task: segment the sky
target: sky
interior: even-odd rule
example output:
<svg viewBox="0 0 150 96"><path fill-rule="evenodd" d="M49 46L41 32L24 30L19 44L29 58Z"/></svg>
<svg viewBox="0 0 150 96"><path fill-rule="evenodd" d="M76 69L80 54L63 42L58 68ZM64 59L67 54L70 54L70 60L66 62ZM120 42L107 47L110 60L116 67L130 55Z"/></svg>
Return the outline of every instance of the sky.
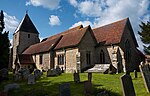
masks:
<svg viewBox="0 0 150 96"><path fill-rule="evenodd" d="M5 30L10 32L9 33L9 37L12 42L13 32L14 34L15 30L27 12L32 21L40 34L40 38L42 39L58 33L62 32L71 28L83 24L81 25L86 26L90 25L92 28L96 28L110 23L126 18L129 18L136 37L137 41L139 45L139 49L142 50L142 45L143 45L138 34L138 31L140 31L139 25L141 21L147 23L145 22L150 21L150 0L1 0L0 3L0 10L3 10L5 18L4 17L5 25Z"/></svg>

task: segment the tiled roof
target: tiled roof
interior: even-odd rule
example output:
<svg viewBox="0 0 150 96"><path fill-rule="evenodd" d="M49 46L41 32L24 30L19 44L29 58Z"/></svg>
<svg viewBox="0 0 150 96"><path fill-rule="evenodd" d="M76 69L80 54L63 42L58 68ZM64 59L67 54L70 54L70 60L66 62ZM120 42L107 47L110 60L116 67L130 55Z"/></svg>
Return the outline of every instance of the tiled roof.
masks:
<svg viewBox="0 0 150 96"><path fill-rule="evenodd" d="M74 28L68 30L60 33L52 36L45 40L45 41L32 45L23 52L23 54L34 54L43 52L47 52L48 51L55 46L56 46L56 45L58 42L62 37L64 35L71 33L76 30L78 30L84 27L81 25L79 26L78 26Z"/></svg>
<svg viewBox="0 0 150 96"><path fill-rule="evenodd" d="M45 41L32 45L23 52L23 54L34 54L43 52L47 52L48 51L55 46L56 46L57 42L61 39L62 36L60 36L55 38L49 39L48 39Z"/></svg>
<svg viewBox="0 0 150 96"><path fill-rule="evenodd" d="M29 17L27 13L19 25L15 32L22 31L26 32L39 34L36 28Z"/></svg>
<svg viewBox="0 0 150 96"><path fill-rule="evenodd" d="M104 42L105 42L106 45L111 44L115 44L120 43L122 35L124 31L124 29L128 20L128 18L121 20L107 25L94 29L93 30L95 37L96 37L97 43Z"/></svg>
<svg viewBox="0 0 150 96"><path fill-rule="evenodd" d="M57 34L49 37L48 39L52 39L66 34L70 33L76 30L78 30L84 27L81 25L78 26L73 28L72 28L63 32Z"/></svg>
<svg viewBox="0 0 150 96"><path fill-rule="evenodd" d="M22 54L18 55L18 57L20 64L34 64L34 62L32 56L27 54Z"/></svg>
<svg viewBox="0 0 150 96"><path fill-rule="evenodd" d="M90 28L90 26L87 26L87 27L79 29L80 30L75 30L70 33L66 34L64 34L62 38L56 46L55 49L59 49L68 47L72 47L78 45L79 44L81 40L88 28Z"/></svg>

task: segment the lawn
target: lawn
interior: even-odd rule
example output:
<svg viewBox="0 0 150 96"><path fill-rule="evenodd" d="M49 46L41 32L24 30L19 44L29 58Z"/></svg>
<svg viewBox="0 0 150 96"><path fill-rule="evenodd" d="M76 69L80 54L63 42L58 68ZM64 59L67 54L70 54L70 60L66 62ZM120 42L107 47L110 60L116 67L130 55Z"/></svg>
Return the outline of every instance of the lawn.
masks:
<svg viewBox="0 0 150 96"><path fill-rule="evenodd" d="M73 74L66 74L64 73L59 76L53 77L46 77L46 73L45 73L37 80L35 85L29 85L28 86L27 81L23 81L17 82L16 83L20 84L20 88L16 90L12 90L9 92L10 96L47 96L58 96L59 94L59 85L65 83L70 83L71 91L71 96L83 96L84 92L84 84L83 82L87 80L87 73L81 73L80 76L81 83L76 84L76 83L73 82ZM123 74L123 73L111 75L111 74L93 73L92 76L93 76L92 80L93 88L93 95L91 96L96 96L96 93L101 91L103 90L107 90L107 91L110 95L111 96L122 96L122 92L120 80L120 76L124 75ZM145 86L144 85L143 80L140 73L138 73L138 78L135 79L133 75L133 73L131 73L132 79L134 85L135 93L136 91L136 96L150 96L150 94L146 92ZM7 81L5 81L0 84L0 90L2 91L4 87L4 85L11 83L13 83L13 81L11 80ZM10 74L10 78L12 78L12 74ZM33 95L30 95L31 94Z"/></svg>

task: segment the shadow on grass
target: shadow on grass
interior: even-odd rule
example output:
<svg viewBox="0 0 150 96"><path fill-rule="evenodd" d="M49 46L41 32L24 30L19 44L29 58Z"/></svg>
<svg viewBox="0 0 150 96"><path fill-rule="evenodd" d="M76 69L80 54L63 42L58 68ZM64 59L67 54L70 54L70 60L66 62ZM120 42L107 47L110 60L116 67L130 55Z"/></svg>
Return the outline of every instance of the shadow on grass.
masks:
<svg viewBox="0 0 150 96"><path fill-rule="evenodd" d="M26 82L20 84L20 88L16 90L13 90L9 91L9 96L59 96L59 85L66 83L69 83L70 85L71 96L84 96L84 84L83 82L79 83L76 83L72 81L68 82L53 83L50 81L44 81L42 82L38 82L34 85L29 85L25 83ZM93 85L92 92L93 90L92 96L121 96L117 93L115 93L110 90L98 88L100 86L104 86L102 85ZM96 95L99 93L103 94L105 95Z"/></svg>

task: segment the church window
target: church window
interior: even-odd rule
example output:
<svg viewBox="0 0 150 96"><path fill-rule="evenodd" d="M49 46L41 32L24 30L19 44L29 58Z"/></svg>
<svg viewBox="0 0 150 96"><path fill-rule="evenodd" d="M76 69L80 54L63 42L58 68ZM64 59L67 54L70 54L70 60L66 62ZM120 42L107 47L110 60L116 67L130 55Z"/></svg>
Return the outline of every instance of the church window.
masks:
<svg viewBox="0 0 150 96"><path fill-rule="evenodd" d="M86 61L87 65L91 65L91 53L92 52L88 51L86 53Z"/></svg>
<svg viewBox="0 0 150 96"><path fill-rule="evenodd" d="M57 59L58 62L58 65L64 65L64 55L62 54L60 55L58 55L57 57L58 61Z"/></svg>
<svg viewBox="0 0 150 96"><path fill-rule="evenodd" d="M28 38L30 38L30 34L28 34Z"/></svg>
<svg viewBox="0 0 150 96"><path fill-rule="evenodd" d="M42 64L43 62L43 55L41 54L39 59L39 63Z"/></svg>
<svg viewBox="0 0 150 96"><path fill-rule="evenodd" d="M131 53L131 48L129 40L126 40L125 45L125 58L126 62L129 62L130 61Z"/></svg>
<svg viewBox="0 0 150 96"><path fill-rule="evenodd" d="M105 64L105 54L103 50L101 50L100 55L100 64Z"/></svg>

